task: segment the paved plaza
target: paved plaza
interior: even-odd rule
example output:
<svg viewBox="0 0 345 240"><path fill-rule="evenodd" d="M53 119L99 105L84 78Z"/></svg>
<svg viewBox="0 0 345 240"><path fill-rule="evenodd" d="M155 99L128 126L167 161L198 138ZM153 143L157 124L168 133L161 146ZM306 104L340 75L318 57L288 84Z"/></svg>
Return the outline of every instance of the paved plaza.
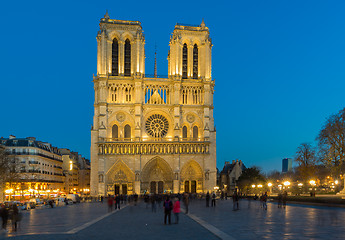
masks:
<svg viewBox="0 0 345 240"><path fill-rule="evenodd" d="M218 200L215 208L205 208L205 201L193 200L190 205L189 214L180 213L180 224L164 225L162 206L157 206L157 212L152 212L151 207L142 202L137 205L123 205L121 209L108 214L107 203L84 203L51 209L36 209L24 212L19 232L7 234L8 239L143 239L227 239L231 240L258 239L344 239L345 231L345 209L339 208L288 204L287 209L278 209L276 203L268 203L267 211L261 208L259 201L250 201L244 200L240 201L240 211L232 211L232 200ZM1 232L0 238L6 238L5 232ZM175 219L172 215L172 224Z"/></svg>

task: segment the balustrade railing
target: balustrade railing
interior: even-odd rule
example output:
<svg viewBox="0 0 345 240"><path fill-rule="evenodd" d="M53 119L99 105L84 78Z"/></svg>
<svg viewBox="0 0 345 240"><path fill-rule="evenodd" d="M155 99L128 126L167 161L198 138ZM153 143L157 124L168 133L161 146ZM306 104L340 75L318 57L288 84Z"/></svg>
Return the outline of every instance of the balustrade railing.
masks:
<svg viewBox="0 0 345 240"><path fill-rule="evenodd" d="M141 154L145 155L158 154L209 154L209 147L210 143L208 142L158 142L126 142L128 143L123 142L119 143L113 142L104 142L102 143L98 143L99 151L99 155L132 155Z"/></svg>

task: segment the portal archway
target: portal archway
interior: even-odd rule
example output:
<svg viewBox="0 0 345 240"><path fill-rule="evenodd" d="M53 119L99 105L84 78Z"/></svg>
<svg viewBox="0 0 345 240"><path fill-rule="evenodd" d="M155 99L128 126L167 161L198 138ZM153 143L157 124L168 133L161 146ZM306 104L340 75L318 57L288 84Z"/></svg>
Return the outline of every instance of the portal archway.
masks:
<svg viewBox="0 0 345 240"><path fill-rule="evenodd" d="M135 175L131 170L123 161L119 160L110 168L106 174L107 182L107 195L122 194L132 194L134 193L133 188L133 184L135 179Z"/></svg>
<svg viewBox="0 0 345 240"><path fill-rule="evenodd" d="M173 171L169 165L166 161L159 157L152 158L148 163L146 163L142 171L141 184L141 190L145 192L154 193L160 193L171 192L173 189Z"/></svg>
<svg viewBox="0 0 345 240"><path fill-rule="evenodd" d="M203 192L203 173L202 169L198 163L194 160L191 160L184 165L181 170L181 181L180 190L183 192L196 193Z"/></svg>

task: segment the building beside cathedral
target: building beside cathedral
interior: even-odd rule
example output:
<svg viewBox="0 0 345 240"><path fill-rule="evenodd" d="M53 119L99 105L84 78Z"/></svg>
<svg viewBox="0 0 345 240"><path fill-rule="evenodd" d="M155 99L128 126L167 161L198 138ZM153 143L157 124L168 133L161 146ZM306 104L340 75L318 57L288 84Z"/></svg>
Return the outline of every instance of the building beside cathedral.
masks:
<svg viewBox="0 0 345 240"><path fill-rule="evenodd" d="M110 19L108 13L100 21L100 30L97 36L98 49L97 54L97 75L93 78L95 94L93 126L91 132L91 195L159 193L177 193L185 192L198 193L212 191L216 185L216 131L214 126L213 109L214 82L211 75L211 51L212 45L209 30L203 22L197 26L177 24L171 36L168 57L168 77L158 77L156 73L151 76L145 74L145 39L140 21L127 21Z"/></svg>

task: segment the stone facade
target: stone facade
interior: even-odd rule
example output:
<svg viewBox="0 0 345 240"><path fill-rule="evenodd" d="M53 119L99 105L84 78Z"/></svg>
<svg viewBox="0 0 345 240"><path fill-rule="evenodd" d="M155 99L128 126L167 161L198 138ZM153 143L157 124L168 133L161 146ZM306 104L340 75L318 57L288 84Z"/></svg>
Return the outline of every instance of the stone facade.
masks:
<svg viewBox="0 0 345 240"><path fill-rule="evenodd" d="M242 171L246 169L245 165L243 164L241 160L233 160L231 164L229 162L225 162L223 169L220 173L220 189L225 192L232 195L233 191L237 188L237 182L242 173Z"/></svg>
<svg viewBox="0 0 345 240"><path fill-rule="evenodd" d="M132 21L112 20L107 13L100 21L100 30L97 36L98 49L97 60L97 75L93 78L95 94L93 126L91 132L91 195L95 196L112 194L155 193L201 192L212 191L216 185L216 133L214 125L213 108L214 81L211 76L211 51L212 45L208 29L203 22L197 26L188 26L177 24L171 36L168 58L168 77L162 77L145 75L145 40L140 21Z"/></svg>

